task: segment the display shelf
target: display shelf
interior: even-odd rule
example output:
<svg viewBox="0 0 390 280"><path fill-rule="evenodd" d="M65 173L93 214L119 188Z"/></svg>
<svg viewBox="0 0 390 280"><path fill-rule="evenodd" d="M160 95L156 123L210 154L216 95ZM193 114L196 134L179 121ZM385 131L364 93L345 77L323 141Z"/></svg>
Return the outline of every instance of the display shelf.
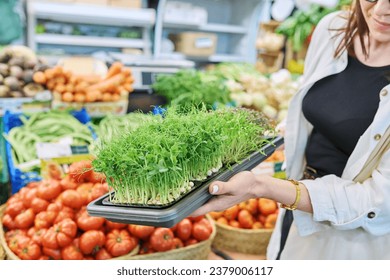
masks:
<svg viewBox="0 0 390 280"><path fill-rule="evenodd" d="M126 48L144 48L144 41L141 39L134 39L112 38L106 38L109 40L104 40L104 38L95 36L81 36L71 35L49 34L40 34L35 36L35 42L39 44L51 44L62 45L85 46L105 47Z"/></svg>
<svg viewBox="0 0 390 280"><path fill-rule="evenodd" d="M247 0L243 1L225 0L182 0L178 1L164 0L160 0L158 3L155 30L153 54L157 58L161 58L182 59L177 53L167 53L163 47L170 34L176 34L186 31L213 33L217 35L216 52L210 55L202 57L183 57L198 62L247 62L254 63L257 58L255 43L257 36L257 31L259 23L269 21L270 15L271 0ZM172 18L167 18L166 13L171 15L174 14L169 6L174 3L180 3L185 6L191 5L207 12L207 22L202 22L202 20L183 20Z"/></svg>
<svg viewBox="0 0 390 280"><path fill-rule="evenodd" d="M240 34L246 34L247 30L244 27L236 25L222 24L212 24L212 23L204 25L196 26L198 25L191 25L180 23L164 23L166 29L167 28L174 29L193 30L207 32L225 33Z"/></svg>
<svg viewBox="0 0 390 280"><path fill-rule="evenodd" d="M224 54L218 54L205 57L189 56L182 55L177 53L171 53L173 54L167 53L163 53L159 56L162 58L169 59L174 59L179 57L182 59L184 59L196 62L211 62L215 63L226 62L242 62L246 60L245 56L238 55Z"/></svg>
<svg viewBox="0 0 390 280"><path fill-rule="evenodd" d="M27 15L27 36L28 46L38 53L41 45L54 45L87 47L118 48L118 49L129 48L141 49L144 55L151 56L152 48L152 43L151 34L155 23L156 15L155 9L123 9L115 7L88 4L72 3L56 3L33 1L35 2L27 1L26 5ZM129 39L114 37L79 36L56 34L36 34L36 28L38 20L47 20L60 23L73 23L90 24L108 26L137 27L142 29L142 39Z"/></svg>
<svg viewBox="0 0 390 280"><path fill-rule="evenodd" d="M114 7L106 6L72 3L60 3L38 2L32 2L28 1L27 10L28 13L42 19L46 19L56 21L60 21L77 23L96 24L101 24L125 26L148 26L150 27L154 25L155 19L155 9L123 9Z"/></svg>

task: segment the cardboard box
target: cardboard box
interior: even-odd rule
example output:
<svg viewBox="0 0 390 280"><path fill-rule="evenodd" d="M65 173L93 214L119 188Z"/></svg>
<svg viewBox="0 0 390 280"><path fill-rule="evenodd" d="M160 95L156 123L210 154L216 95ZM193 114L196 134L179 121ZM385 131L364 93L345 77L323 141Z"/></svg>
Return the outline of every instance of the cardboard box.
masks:
<svg viewBox="0 0 390 280"><path fill-rule="evenodd" d="M169 36L175 45L175 51L180 52L186 55L191 56L209 56L215 54L216 50L217 42L217 35L212 33L190 32L185 32Z"/></svg>
<svg viewBox="0 0 390 280"><path fill-rule="evenodd" d="M140 9L142 8L142 0L108 0L110 6L125 8Z"/></svg>

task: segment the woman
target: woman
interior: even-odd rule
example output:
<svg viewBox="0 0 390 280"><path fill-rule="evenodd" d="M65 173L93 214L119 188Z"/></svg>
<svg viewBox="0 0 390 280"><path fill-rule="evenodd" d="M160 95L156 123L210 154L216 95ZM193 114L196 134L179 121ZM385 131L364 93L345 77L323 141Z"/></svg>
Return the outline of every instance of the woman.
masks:
<svg viewBox="0 0 390 280"><path fill-rule="evenodd" d="M288 178L302 179L298 182L293 180L282 180L263 175L256 175L248 171L237 174L227 182L213 182L210 186L210 192L216 196L195 212L194 216L213 211L220 211L240 202L255 197L263 197L279 201L282 207L267 252L267 259L390 259L390 149L386 150L369 178L360 182L355 179L390 125L390 0L357 0L350 13L342 12L333 13L323 18L316 28L305 61L304 84L291 101L286 124L285 145ZM291 209L296 211L287 211L283 208Z"/></svg>

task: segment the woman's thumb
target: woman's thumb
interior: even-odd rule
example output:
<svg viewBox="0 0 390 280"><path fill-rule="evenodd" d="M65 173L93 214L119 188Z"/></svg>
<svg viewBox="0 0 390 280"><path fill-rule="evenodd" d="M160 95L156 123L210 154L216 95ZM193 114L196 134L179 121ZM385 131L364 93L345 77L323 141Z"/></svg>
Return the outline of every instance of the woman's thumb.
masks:
<svg viewBox="0 0 390 280"><path fill-rule="evenodd" d="M227 183L219 181L214 181L216 182L212 182L209 186L209 190L210 194L215 195L225 194L225 184Z"/></svg>

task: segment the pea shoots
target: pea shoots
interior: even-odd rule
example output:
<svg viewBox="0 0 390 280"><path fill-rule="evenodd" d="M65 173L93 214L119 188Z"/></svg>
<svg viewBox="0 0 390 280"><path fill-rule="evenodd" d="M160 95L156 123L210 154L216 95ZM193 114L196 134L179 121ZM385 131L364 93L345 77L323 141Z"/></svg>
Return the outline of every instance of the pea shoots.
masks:
<svg viewBox="0 0 390 280"><path fill-rule="evenodd" d="M157 117L144 123L136 129L131 131L124 130L120 133L114 135L110 141L102 141L96 145L94 150L96 158L93 162L94 171L105 173L109 184L115 194L110 196L110 202L121 204L161 205L167 205L177 200L197 186L195 181L203 181L208 177L217 172L223 167L228 167L244 159L253 152L260 150L263 145L270 142L266 136L274 128L259 113L250 110L225 108L213 111L202 110L190 110L184 113L171 106L166 112L163 118Z"/></svg>

